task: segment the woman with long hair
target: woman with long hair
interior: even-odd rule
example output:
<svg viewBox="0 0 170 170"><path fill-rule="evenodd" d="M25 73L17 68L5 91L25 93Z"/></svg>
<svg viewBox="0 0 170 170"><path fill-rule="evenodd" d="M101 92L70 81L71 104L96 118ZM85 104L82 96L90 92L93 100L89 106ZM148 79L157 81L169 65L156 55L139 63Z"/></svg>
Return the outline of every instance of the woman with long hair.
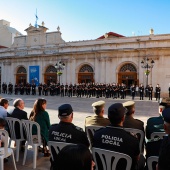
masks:
<svg viewBox="0 0 170 170"><path fill-rule="evenodd" d="M49 151L48 149L47 151L47 145L49 134L50 121L49 117L48 112L44 111L46 110L47 102L45 99L41 98L42 99L37 99L34 104L33 109L30 116L30 120L37 122L40 126L41 131L41 135L43 144L43 148L44 156L46 157L50 156ZM33 130L33 134L36 134L36 130L34 128Z"/></svg>

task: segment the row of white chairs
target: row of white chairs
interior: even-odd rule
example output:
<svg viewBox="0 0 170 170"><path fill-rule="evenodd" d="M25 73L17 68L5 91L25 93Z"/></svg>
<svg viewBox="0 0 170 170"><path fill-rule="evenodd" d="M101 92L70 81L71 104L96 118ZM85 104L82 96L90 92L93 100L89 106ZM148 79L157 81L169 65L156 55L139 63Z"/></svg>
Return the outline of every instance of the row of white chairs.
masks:
<svg viewBox="0 0 170 170"><path fill-rule="evenodd" d="M8 117L7 116L6 120L8 124L10 135L11 136L9 140L9 148L11 145L11 141L15 141L16 145L16 162L20 161L19 160L19 152L21 144L22 141L26 141L25 146L23 162L23 165L25 165L27 153L28 147L29 145L32 146L33 150L33 169L37 168L36 167L37 155L38 146L41 146L42 142L41 141L41 137L40 128L39 124L33 121L27 120L20 120L16 118ZM20 133L20 137L21 138L17 139L15 128L16 122L19 126L19 131L21 131L16 133ZM32 129L34 125L37 128L36 141L35 143L34 137L36 136L32 135ZM26 137L26 140L24 137L23 129L24 129Z"/></svg>
<svg viewBox="0 0 170 170"><path fill-rule="evenodd" d="M132 161L131 157L125 154L112 151L102 149L98 148L92 148L92 152L93 156L96 166L96 170L98 170L98 162L97 160L99 157L102 164L104 170L115 170L118 162L121 159L125 159L126 161L126 170L130 170L131 169ZM69 143L57 142L53 141L49 141L48 144L49 149L51 153L52 160L55 161L54 154L53 156L52 148L54 149L56 153L55 156L60 152L62 148L68 145L74 145L76 144ZM147 158L148 170L153 170L152 163L154 162L158 162L158 157L154 156Z"/></svg>
<svg viewBox="0 0 170 170"><path fill-rule="evenodd" d="M27 154L28 145L31 145L33 149L33 166L34 170L36 168L37 152L38 146L42 145L41 140L40 127L38 123L28 120L21 120L21 121L18 119L9 117L7 118L6 118L9 128L11 139L10 137L9 144L9 148L11 144L11 140L15 141L16 145L16 159L17 163L19 160L19 154L20 146L22 141L26 140L25 147L23 162L23 165L25 165L26 158ZM140 150L142 154L142 145L144 137L144 133L138 129L124 128L126 130L135 134L139 133L140 135ZM95 131L103 127L99 126L87 126L86 128L86 132L88 136L89 140L91 134L93 138L93 136ZM36 136L37 138L36 143L33 139L32 130L33 125L37 127L37 134ZM20 138L18 139L16 138L15 125L17 123L18 123L20 128ZM23 132L23 127L24 127L26 135L26 139L24 139ZM163 138L163 136L166 134L161 134ZM48 144L50 145L50 141ZM56 146L53 148L57 148ZM15 165L14 165L15 167L17 166ZM157 136L159 135L154 135ZM50 147L49 148L50 150ZM59 153L59 150L58 151ZM12 156L12 153L11 154Z"/></svg>
<svg viewBox="0 0 170 170"><path fill-rule="evenodd" d="M138 129L129 128L125 128L123 129L134 134L135 135L139 134L140 138L139 139L140 153L143 154L143 142L145 137L144 132ZM86 132L88 137L91 144L91 149L92 147L91 139L93 138L95 131L101 129L99 128L104 128L101 126L86 126L85 129ZM148 170L152 170L153 168L153 167L152 163L154 162L158 162L158 157L156 156L152 156L148 158L147 161ZM153 132L151 135L151 139L154 139L156 137L160 137L162 139L164 138L162 137L166 136L166 133L164 132ZM111 155L115 153L108 151L106 151L108 155L111 154ZM108 159L106 159L106 161L111 161ZM122 157L123 155L121 154L120 156ZM101 154L103 152L102 150ZM94 158L95 160L95 157Z"/></svg>

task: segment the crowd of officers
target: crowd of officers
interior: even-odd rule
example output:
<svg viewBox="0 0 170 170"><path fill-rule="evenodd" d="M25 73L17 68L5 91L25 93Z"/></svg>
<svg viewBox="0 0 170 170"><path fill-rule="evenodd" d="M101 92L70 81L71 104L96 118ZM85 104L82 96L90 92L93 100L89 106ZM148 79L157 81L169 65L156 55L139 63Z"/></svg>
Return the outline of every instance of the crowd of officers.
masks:
<svg viewBox="0 0 170 170"><path fill-rule="evenodd" d="M113 83L111 84L94 83L90 83L70 84L72 83L63 85L65 84L54 83L44 84L40 83L37 87L35 83L30 84L30 83L23 84L23 83L13 85L12 83L6 84L7 83L2 83L2 93L8 94L12 94L13 93L16 95L20 94L21 95L25 95L23 94L30 95L36 95L37 88L38 90L38 95L43 95L47 96L49 95L53 96L55 95L59 95L62 97L66 96L70 97L74 96L81 97L86 97L88 98L93 97L100 98L98 97L113 98L119 98L123 99L126 98L127 93L131 95L132 96L132 100L134 100L135 96L140 96L140 100L143 100L144 97L149 97L149 100L152 100L153 93L153 89L152 85L149 85L145 88L141 83L139 87L136 85L132 85L129 87L122 83L122 84ZM155 95L156 99L160 100L160 95L161 89L158 83L155 89Z"/></svg>

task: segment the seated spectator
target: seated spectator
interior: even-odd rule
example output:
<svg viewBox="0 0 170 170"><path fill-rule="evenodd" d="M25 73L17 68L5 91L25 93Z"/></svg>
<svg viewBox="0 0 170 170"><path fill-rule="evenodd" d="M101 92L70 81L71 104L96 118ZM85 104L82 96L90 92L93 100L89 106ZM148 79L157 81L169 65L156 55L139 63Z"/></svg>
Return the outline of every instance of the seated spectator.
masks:
<svg viewBox="0 0 170 170"><path fill-rule="evenodd" d="M170 158L170 108L167 108L163 110L162 115L164 119L164 129L166 133L169 136L165 136L162 142L162 143L159 154L158 165L158 170L170 170L170 162L169 164Z"/></svg>
<svg viewBox="0 0 170 170"><path fill-rule="evenodd" d="M27 120L28 120L27 114L28 113L24 111L24 108L25 104L23 100L19 98L15 100L14 100L13 104L14 108L13 112L9 115L7 116L11 117L16 118L20 120L24 119ZM16 137L18 140L21 136L20 135L20 127L18 123L15 124ZM22 141L22 143L21 150L24 151L25 145L25 141ZM24 136L25 138L25 133Z"/></svg>
<svg viewBox="0 0 170 170"><path fill-rule="evenodd" d="M123 106L127 108L127 112L125 116L125 119L123 123L123 126L127 128L132 128L142 130L144 133L144 124L141 120L135 119L134 120L135 108L135 102L133 101L128 101L124 103L123 102Z"/></svg>
<svg viewBox="0 0 170 170"><path fill-rule="evenodd" d="M0 101L0 118L6 119L4 118L8 116L7 109L9 105L9 103L7 99L3 98L1 98Z"/></svg>
<svg viewBox="0 0 170 170"><path fill-rule="evenodd" d="M93 170L93 166L96 164L93 162L92 155L89 150L85 145L77 144L79 145L69 145L63 148L59 153L57 157L56 163L57 165L56 170Z"/></svg>
<svg viewBox="0 0 170 170"><path fill-rule="evenodd" d="M58 109L58 116L60 120L59 124L55 124L51 125L50 129L49 130L49 141L53 141L70 143L79 144L83 144L88 147L89 147L89 142L86 134L83 130L82 128L76 126L72 123L73 119L73 110L70 104L62 104ZM55 160L54 162L53 161L52 166L55 170L57 166L57 165ZM54 161L55 159L54 157Z"/></svg>
<svg viewBox="0 0 170 170"><path fill-rule="evenodd" d="M131 170L142 169L144 166L144 162L141 161L139 162L140 151L139 146L139 142L137 138L128 132L123 129L123 124L127 110L121 103L114 103L116 104L112 104L108 109L108 117L111 123L111 125L110 126L106 126L106 128L99 129L99 130L95 132L94 136L93 147L109 150L122 153L129 155L132 159L132 165ZM121 170L125 168L125 164L120 161L121 162L118 166L118 169ZM136 167L138 166L139 168Z"/></svg>
<svg viewBox="0 0 170 170"><path fill-rule="evenodd" d="M6 121L2 118L0 118L0 129L3 130L5 129ZM0 135L0 147L4 145L4 136L2 135Z"/></svg>
<svg viewBox="0 0 170 170"><path fill-rule="evenodd" d="M43 144L43 148L44 156L46 157L50 156L49 151L48 149L47 151L47 144L49 136L50 119L49 118L48 112L45 111L47 104L46 100L44 99L37 99L34 104L33 109L33 110L30 116L30 120L37 122L40 126L41 133ZM36 132L37 130L33 128L33 134L34 134L38 133Z"/></svg>
<svg viewBox="0 0 170 170"><path fill-rule="evenodd" d="M151 138L151 134L154 132L164 132L163 124L164 122L161 112L158 117L152 117L147 120L146 131L146 138L149 139Z"/></svg>
<svg viewBox="0 0 170 170"><path fill-rule="evenodd" d="M86 117L85 122L85 126L106 126L110 124L110 121L106 118L104 118L104 113L105 101L96 101L98 102L94 102L92 105L93 109L93 111L95 115Z"/></svg>

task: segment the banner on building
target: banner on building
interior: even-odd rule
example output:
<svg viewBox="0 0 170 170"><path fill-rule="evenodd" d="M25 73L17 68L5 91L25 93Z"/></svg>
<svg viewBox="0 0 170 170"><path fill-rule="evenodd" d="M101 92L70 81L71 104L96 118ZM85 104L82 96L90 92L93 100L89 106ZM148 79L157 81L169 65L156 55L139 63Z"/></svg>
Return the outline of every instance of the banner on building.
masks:
<svg viewBox="0 0 170 170"><path fill-rule="evenodd" d="M39 66L29 66L29 82L30 84L35 83L38 87L39 81Z"/></svg>

